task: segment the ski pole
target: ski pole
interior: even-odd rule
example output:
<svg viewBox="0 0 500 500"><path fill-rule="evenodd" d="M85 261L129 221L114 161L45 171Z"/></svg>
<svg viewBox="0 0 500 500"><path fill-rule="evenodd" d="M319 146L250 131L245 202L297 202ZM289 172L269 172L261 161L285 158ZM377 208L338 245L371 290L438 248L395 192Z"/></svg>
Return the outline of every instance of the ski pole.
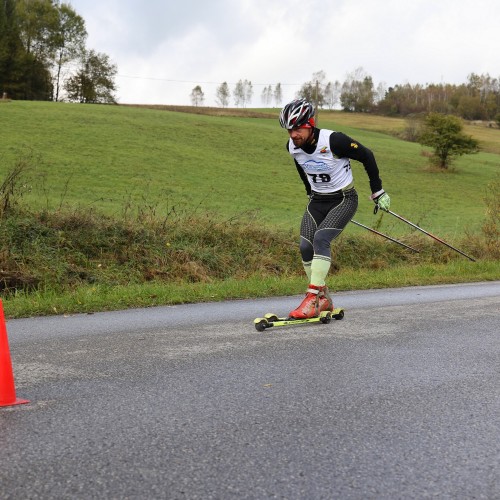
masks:
<svg viewBox="0 0 500 500"><path fill-rule="evenodd" d="M389 240L398 244L415 252L419 253L419 250L416 249L410 246L403 243L402 242L382 233L375 230L356 221L351 219L351 222L372 232Z"/></svg>
<svg viewBox="0 0 500 500"><path fill-rule="evenodd" d="M429 236L435 240L443 244L448 247L464 256L475 263L475 259L469 256L460 250L454 247L448 243L444 241L438 237L421 228L403 217L387 209L387 212L418 230Z"/></svg>

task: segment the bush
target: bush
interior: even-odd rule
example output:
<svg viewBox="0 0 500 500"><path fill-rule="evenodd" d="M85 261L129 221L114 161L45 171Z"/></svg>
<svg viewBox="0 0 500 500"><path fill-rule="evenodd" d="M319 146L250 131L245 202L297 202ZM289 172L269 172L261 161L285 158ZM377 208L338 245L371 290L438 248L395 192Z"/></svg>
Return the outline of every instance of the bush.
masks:
<svg viewBox="0 0 500 500"><path fill-rule="evenodd" d="M478 152L478 141L462 133L463 126L459 117L437 113L429 113L426 117L423 123L423 128L419 136L419 142L424 145L432 147L434 151L431 161L434 165L444 169L449 167L454 156L459 156Z"/></svg>

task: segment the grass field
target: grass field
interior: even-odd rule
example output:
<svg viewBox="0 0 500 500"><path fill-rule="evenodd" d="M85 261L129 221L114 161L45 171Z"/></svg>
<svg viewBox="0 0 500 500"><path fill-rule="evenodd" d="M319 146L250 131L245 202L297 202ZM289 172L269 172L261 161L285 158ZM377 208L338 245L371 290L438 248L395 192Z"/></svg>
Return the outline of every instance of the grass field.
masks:
<svg viewBox="0 0 500 500"><path fill-rule="evenodd" d="M304 285L295 241L307 197L292 161L285 149L286 135L277 122L278 110L233 110L160 107L109 106L13 101L0 103L0 179L19 163L28 167L22 182L10 195L31 210L29 218L25 213L2 226L0 283L16 282L35 283L32 287L4 294L6 313L11 317L39 314L69 313L176 303L301 293ZM491 183L500 181L500 131L483 127L468 128L486 146L479 154L458 158L452 170L439 173L429 168L427 154L419 144L402 141L395 136L405 128L405 120L335 112L321 112L319 126L345 132L374 150L386 191L390 194L393 210L448 241L485 257L474 264L424 237L417 241L410 227L387 214L373 215L368 179L361 164L353 162L355 180L361 201L355 220L417 245L423 252L416 256L351 224L337 244L334 290L500 279L499 260L479 240L483 237L487 206L485 196Z"/></svg>
<svg viewBox="0 0 500 500"><path fill-rule="evenodd" d="M65 204L95 207L109 214L121 213L132 206L147 205L163 213L175 207L187 210L215 211L225 218L232 218L243 210L256 214L262 223L281 228L295 227L300 221L305 201L305 191L284 148L287 136L274 118L249 118L234 116L212 116L121 106L100 106L54 103L13 101L0 106L0 117L3 125L0 146L0 175L4 174L19 156L31 154L37 166L28 200L38 207L56 208ZM398 119L325 112L321 116L321 127L344 131L375 151L385 188L391 196L393 210L443 236L455 237L463 234L464 227L473 232L482 224L485 208L483 200L486 186L499 173L500 155L486 152L459 158L452 172L429 171L427 158L422 155L422 147L379 132L402 127ZM360 194L360 206L355 219L367 225L374 225L367 177L360 163L353 162L356 185ZM408 229L384 214L381 227L402 234ZM500 146L500 131L485 129L496 134Z"/></svg>

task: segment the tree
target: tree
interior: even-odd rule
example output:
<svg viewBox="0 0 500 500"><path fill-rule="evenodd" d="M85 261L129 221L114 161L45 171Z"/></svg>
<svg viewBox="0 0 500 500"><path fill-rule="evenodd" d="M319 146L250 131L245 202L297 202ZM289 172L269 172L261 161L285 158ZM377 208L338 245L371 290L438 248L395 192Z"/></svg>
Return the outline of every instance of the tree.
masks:
<svg viewBox="0 0 500 500"><path fill-rule="evenodd" d="M245 79L244 83L245 101L245 105L251 103L253 95L253 87L251 81Z"/></svg>
<svg viewBox="0 0 500 500"><path fill-rule="evenodd" d="M274 95L274 99L275 105L279 107L281 103L283 98L281 84L279 83L278 82L275 86Z"/></svg>
<svg viewBox="0 0 500 500"><path fill-rule="evenodd" d="M191 98L192 105L195 106L203 105L204 101L204 94L202 90L201 86L197 85L197 86L193 88L190 96Z"/></svg>
<svg viewBox="0 0 500 500"><path fill-rule="evenodd" d="M321 108L325 105L326 101L325 96L325 90L326 86L325 83L326 75L324 71L320 71L313 73L311 81L304 83L299 91L298 90L297 97L299 98L303 98L310 102L315 103L316 109Z"/></svg>
<svg viewBox="0 0 500 500"><path fill-rule="evenodd" d="M63 4L58 7L58 24L54 39L55 51L54 61L55 71L55 91L54 100L58 102L61 83L62 71L63 66L76 59L84 53L87 34L84 21L68 4Z"/></svg>
<svg viewBox="0 0 500 500"><path fill-rule="evenodd" d="M352 73L348 75L346 80L343 84L340 99L341 104L344 111L361 112L369 112L373 110L375 94L372 77L367 75L363 68L359 67Z"/></svg>
<svg viewBox="0 0 500 500"><path fill-rule="evenodd" d="M220 106L224 108L228 107L229 104L230 92L227 82L223 82L216 90L216 103Z"/></svg>
<svg viewBox="0 0 500 500"><path fill-rule="evenodd" d="M0 97L5 92L11 97L16 98L21 90L20 82L23 80L22 73L21 61L24 51L20 36L15 5L15 0L4 0L0 4Z"/></svg>
<svg viewBox="0 0 500 500"><path fill-rule="evenodd" d="M116 103L113 93L116 89L114 78L117 72L117 66L112 63L107 55L90 50L85 52L79 71L73 76L68 79L65 84L65 90L67 91L69 100L82 103Z"/></svg>
<svg viewBox="0 0 500 500"><path fill-rule="evenodd" d="M234 104L238 107L240 106L240 103L244 102L244 95L245 97L243 82L241 79L236 83L233 93L234 100Z"/></svg>
<svg viewBox="0 0 500 500"><path fill-rule="evenodd" d="M479 96L470 96L464 95L459 98L458 103L456 107L457 111L461 117L467 120L480 120L486 118L486 114L481 104Z"/></svg>
<svg viewBox="0 0 500 500"><path fill-rule="evenodd" d="M245 107L247 103L250 103L253 95L253 87L251 81L246 80L242 81L240 78L236 85L233 93L235 105L238 107L240 106Z"/></svg>
<svg viewBox="0 0 500 500"><path fill-rule="evenodd" d="M330 82L326 85L324 92L325 104L331 111L339 101L341 90L341 85L339 81L335 81L334 83Z"/></svg>
<svg viewBox="0 0 500 500"><path fill-rule="evenodd" d="M268 85L263 88L261 95L261 100L264 105L264 106L268 106L271 104L273 97L272 85Z"/></svg>
<svg viewBox="0 0 500 500"><path fill-rule="evenodd" d="M52 92L52 79L50 73L50 64L53 58L55 50L55 33L57 29L58 17L58 11L52 0L16 0L16 12L20 37L25 51L20 58L23 75L23 83L22 98L27 99L37 99L48 100Z"/></svg>
<svg viewBox="0 0 500 500"><path fill-rule="evenodd" d="M459 156L478 152L479 148L478 141L462 133L463 126L460 118L452 115L446 115L438 113L429 113L425 118L419 138L419 142L424 145L432 147L434 151L431 162L443 169L447 169L451 163L454 156Z"/></svg>
<svg viewBox="0 0 500 500"><path fill-rule="evenodd" d="M376 103L378 103L382 101L385 97L387 92L387 86L385 82L380 82L377 86L374 95L374 99Z"/></svg>

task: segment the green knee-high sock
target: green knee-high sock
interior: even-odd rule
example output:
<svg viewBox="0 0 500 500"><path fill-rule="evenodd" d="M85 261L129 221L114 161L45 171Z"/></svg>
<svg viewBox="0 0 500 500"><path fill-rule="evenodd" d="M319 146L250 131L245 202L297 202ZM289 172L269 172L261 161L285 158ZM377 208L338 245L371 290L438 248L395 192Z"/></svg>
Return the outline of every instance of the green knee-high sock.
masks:
<svg viewBox="0 0 500 500"><path fill-rule="evenodd" d="M311 267L312 261L308 261L308 262L303 261L303 267L308 279L309 284L310 283L311 277Z"/></svg>
<svg viewBox="0 0 500 500"><path fill-rule="evenodd" d="M331 259L327 257L319 255L314 255L311 265L311 271L310 284L317 286L325 286L325 280L330 268L331 263Z"/></svg>

